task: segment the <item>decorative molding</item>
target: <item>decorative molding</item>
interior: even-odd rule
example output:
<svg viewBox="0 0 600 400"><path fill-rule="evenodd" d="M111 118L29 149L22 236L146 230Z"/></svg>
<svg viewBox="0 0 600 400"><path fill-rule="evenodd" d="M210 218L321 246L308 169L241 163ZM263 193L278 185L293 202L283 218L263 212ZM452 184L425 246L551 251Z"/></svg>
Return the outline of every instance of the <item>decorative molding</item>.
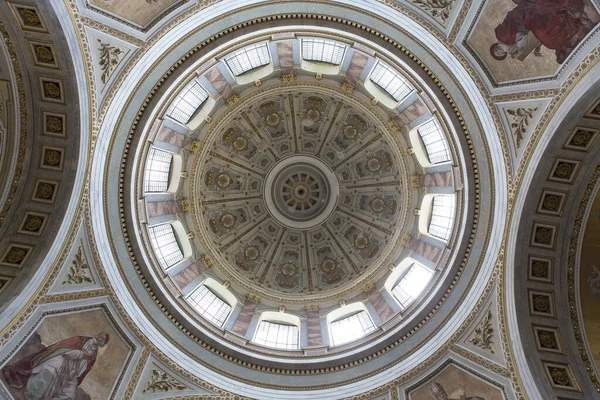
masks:
<svg viewBox="0 0 600 400"><path fill-rule="evenodd" d="M63 278L62 285L79 285L87 283L95 283L94 277L91 275L90 268L83 252L83 247L80 245L77 252L65 277Z"/></svg>
<svg viewBox="0 0 600 400"><path fill-rule="evenodd" d="M494 350L492 348L492 344L494 343L492 339L494 330L492 324L492 312L490 308L487 312L477 325L471 336L472 337L468 341L474 345L484 350L487 350L494 354Z"/></svg>
<svg viewBox="0 0 600 400"><path fill-rule="evenodd" d="M516 147L519 148L529 129L533 127L532 121L534 113L538 110L538 107L520 107L516 108L505 108L505 112L509 121L511 132L516 142Z"/></svg>
<svg viewBox="0 0 600 400"><path fill-rule="evenodd" d="M157 367L152 370L152 376L143 389L142 393L144 393L152 391L152 395L157 392L166 392L179 391L184 390L189 388L178 380L169 375Z"/></svg>

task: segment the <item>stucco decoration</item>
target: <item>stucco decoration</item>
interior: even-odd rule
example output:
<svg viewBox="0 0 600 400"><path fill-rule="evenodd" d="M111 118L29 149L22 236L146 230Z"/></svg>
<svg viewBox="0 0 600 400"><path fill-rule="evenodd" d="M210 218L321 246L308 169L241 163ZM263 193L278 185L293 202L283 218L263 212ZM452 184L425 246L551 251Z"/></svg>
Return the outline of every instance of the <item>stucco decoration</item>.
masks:
<svg viewBox="0 0 600 400"><path fill-rule="evenodd" d="M18 400L28 398L37 399L56 398L60 394L80 399L100 400L110 398L117 390L118 379L132 354L132 345L128 343L114 326L102 309L95 309L87 311L72 312L44 318L20 348L2 368L2 381L14 398Z"/></svg>
<svg viewBox="0 0 600 400"><path fill-rule="evenodd" d="M417 389L409 393L408 399L413 400L429 400L433 399L462 400L504 400L505 398L501 390L481 377L457 366L451 364L439 373L435 374Z"/></svg>
<svg viewBox="0 0 600 400"><path fill-rule="evenodd" d="M466 42L474 50L475 55L484 66L496 84L555 75L561 66L586 37L597 28L600 17L596 8L591 0L557 1L553 0L527 1L516 2L511 0L486 1Z"/></svg>

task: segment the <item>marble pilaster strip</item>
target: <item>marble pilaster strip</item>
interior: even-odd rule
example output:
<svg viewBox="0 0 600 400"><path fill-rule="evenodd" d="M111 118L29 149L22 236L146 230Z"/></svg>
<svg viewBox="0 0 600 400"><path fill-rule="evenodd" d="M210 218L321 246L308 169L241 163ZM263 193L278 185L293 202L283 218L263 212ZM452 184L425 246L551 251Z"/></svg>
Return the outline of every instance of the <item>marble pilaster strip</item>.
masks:
<svg viewBox="0 0 600 400"><path fill-rule="evenodd" d="M411 104L403 111L398 115L394 117L394 120L400 128L409 124L416 119L427 112L428 109L421 99L417 99L416 101Z"/></svg>
<svg viewBox="0 0 600 400"><path fill-rule="evenodd" d="M221 73L217 67L215 67L208 71L208 72L205 76L208 80L219 93L223 98L227 99L234 95L235 93Z"/></svg>
<svg viewBox="0 0 600 400"><path fill-rule="evenodd" d="M382 296L380 291L375 288L372 288L366 292L369 300L381 319L382 322L384 322L395 315L394 311L391 308L383 296Z"/></svg>
<svg viewBox="0 0 600 400"><path fill-rule="evenodd" d="M247 298L245 303L240 313L239 313L232 330L235 333L242 336L245 336L249 327L251 321L256 309L258 303L254 300Z"/></svg>
<svg viewBox="0 0 600 400"><path fill-rule="evenodd" d="M308 336L307 340L308 346L321 346L323 343L319 311L307 311L307 324Z"/></svg>
<svg viewBox="0 0 600 400"><path fill-rule="evenodd" d="M344 82L352 87L355 87L364 68L368 61L368 57L360 52L355 52L352 57L350 66L347 72L345 77Z"/></svg>
<svg viewBox="0 0 600 400"><path fill-rule="evenodd" d="M200 259L173 277L173 280L178 287L182 289L199 276L203 274L206 268L204 263Z"/></svg>
<svg viewBox="0 0 600 400"><path fill-rule="evenodd" d="M435 247L420 240L415 238L411 237L407 247L410 250L415 252L419 254L426 259L431 261L436 264L442 254L443 249Z"/></svg>
<svg viewBox="0 0 600 400"><path fill-rule="evenodd" d="M156 140L173 145L180 148L188 148L192 146L193 140L185 135L169 128L162 126L156 136Z"/></svg>
<svg viewBox="0 0 600 400"><path fill-rule="evenodd" d="M293 65L292 44L289 40L284 42L277 42L277 47L279 58L279 62L282 74L284 75L288 75L293 73Z"/></svg>
<svg viewBox="0 0 600 400"><path fill-rule="evenodd" d="M148 217L154 217L164 215L183 213L181 201L166 201L164 202L155 202L147 203Z"/></svg>
<svg viewBox="0 0 600 400"><path fill-rule="evenodd" d="M452 187L453 185L452 172L444 172L442 173L437 173L422 175L418 176L419 182L419 187Z"/></svg>

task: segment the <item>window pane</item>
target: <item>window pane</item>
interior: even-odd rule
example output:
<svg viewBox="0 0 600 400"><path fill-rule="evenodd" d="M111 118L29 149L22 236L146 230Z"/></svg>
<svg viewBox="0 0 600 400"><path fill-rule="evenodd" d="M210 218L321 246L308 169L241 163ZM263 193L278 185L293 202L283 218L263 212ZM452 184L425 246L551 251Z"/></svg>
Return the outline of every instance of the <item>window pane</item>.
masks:
<svg viewBox="0 0 600 400"><path fill-rule="evenodd" d="M433 274L433 272L419 264L413 263L392 290L392 293L398 301L403 309L405 308L417 298L427 285Z"/></svg>
<svg viewBox="0 0 600 400"><path fill-rule="evenodd" d="M205 319L221 328L231 311L232 307L220 298L211 290L206 285L202 285L189 295L188 300Z"/></svg>
<svg viewBox="0 0 600 400"><path fill-rule="evenodd" d="M332 342L334 346L339 345L353 341L365 336L371 332L375 331L375 327L370 317L366 311L361 311L357 313L332 322L331 322L330 326L332 337Z"/></svg>
<svg viewBox="0 0 600 400"><path fill-rule="evenodd" d="M299 348L299 331L297 326L271 322L267 321L262 321L259 325L254 340L255 343L270 347L288 350L294 350Z"/></svg>
<svg viewBox="0 0 600 400"><path fill-rule="evenodd" d="M434 164L450 161L450 153L448 145L441 128L437 120L432 119L419 127L417 130L426 149L429 161Z"/></svg>
<svg viewBox="0 0 600 400"><path fill-rule="evenodd" d="M196 111L209 96L207 91L202 87L198 81L194 80L183 89L180 92L173 101L167 111L167 115L171 118L183 124L187 124Z"/></svg>
<svg viewBox="0 0 600 400"><path fill-rule="evenodd" d="M148 227L150 239L155 253L161 265L165 269L175 264L183 259L184 257L176 238L172 225L169 223Z"/></svg>
<svg viewBox="0 0 600 400"><path fill-rule="evenodd" d="M452 229L455 211L455 196L439 195L434 197L433 201L430 224L428 230L430 234L445 240L449 239Z"/></svg>
<svg viewBox="0 0 600 400"><path fill-rule="evenodd" d="M270 56L268 50L267 43L250 46L240 49L225 57L225 61L235 76L238 76L253 69L266 65L270 63Z"/></svg>
<svg viewBox="0 0 600 400"><path fill-rule="evenodd" d="M172 154L168 152L152 147L149 152L147 164L146 165L144 181L145 186L144 187L145 192L163 192L167 191L169 185L169 181L172 159Z"/></svg>
<svg viewBox="0 0 600 400"><path fill-rule="evenodd" d="M320 39L302 39L302 49L303 59L311 61L316 61L339 65L343 58L345 52L346 46L332 41Z"/></svg>
<svg viewBox="0 0 600 400"><path fill-rule="evenodd" d="M382 63L378 62L374 68L372 73L370 79L394 98L398 102L407 97L413 90L399 72L389 66Z"/></svg>

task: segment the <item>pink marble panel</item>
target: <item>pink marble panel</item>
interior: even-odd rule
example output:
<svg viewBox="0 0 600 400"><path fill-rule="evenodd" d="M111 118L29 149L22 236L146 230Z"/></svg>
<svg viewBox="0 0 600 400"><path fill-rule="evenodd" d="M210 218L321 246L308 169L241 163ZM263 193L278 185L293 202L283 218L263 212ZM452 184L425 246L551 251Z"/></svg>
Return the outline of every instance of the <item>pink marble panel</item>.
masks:
<svg viewBox="0 0 600 400"><path fill-rule="evenodd" d="M323 344L320 320L319 311L307 311L307 317L308 339L308 346L319 346Z"/></svg>
<svg viewBox="0 0 600 400"><path fill-rule="evenodd" d="M444 172L442 173L438 173L422 175L419 176L419 187L452 187L452 172Z"/></svg>
<svg viewBox="0 0 600 400"><path fill-rule="evenodd" d="M426 113L428 109L421 99L417 99L403 111L398 115L394 117L394 121L398 124L399 128L409 124L420 116Z"/></svg>
<svg viewBox="0 0 600 400"><path fill-rule="evenodd" d="M368 60L367 56L359 52L355 52L352 57L350 66L347 72L345 77L344 82L353 87L355 87L364 68Z"/></svg>
<svg viewBox="0 0 600 400"><path fill-rule="evenodd" d="M408 249L409 249L419 254L425 258L435 263L438 261L442 253L442 249L435 247L424 242L419 239L411 238L408 245Z"/></svg>
<svg viewBox="0 0 600 400"><path fill-rule="evenodd" d="M288 42L277 42L277 48L279 57L279 61L282 74L287 75L293 73L293 65L292 46L292 42L286 41Z"/></svg>
<svg viewBox="0 0 600 400"><path fill-rule="evenodd" d="M147 203L148 213L149 217L154 217L162 215L176 214L182 212L182 208L181 201L167 201L165 202L157 202Z"/></svg>
<svg viewBox="0 0 600 400"><path fill-rule="evenodd" d="M258 303L252 300L247 299L233 326L232 331L242 336L245 336L251 321L256 309Z"/></svg>
<svg viewBox="0 0 600 400"><path fill-rule="evenodd" d="M221 95L222 97L226 99L230 97L235 94L231 88L229 84L218 69L217 67L213 67L205 76L213 86Z"/></svg>
<svg viewBox="0 0 600 400"><path fill-rule="evenodd" d="M199 276L203 274L205 269L204 263L200 259L173 277L173 280L180 289L182 289Z"/></svg>
<svg viewBox="0 0 600 400"><path fill-rule="evenodd" d="M184 135L169 128L162 126L156 135L156 140L176 146L180 148L184 148L188 138Z"/></svg>
<svg viewBox="0 0 600 400"><path fill-rule="evenodd" d="M387 321L390 318L395 315L393 311L385 299L381 294L381 292L372 287L367 293L369 299L372 305L373 306L383 322Z"/></svg>

